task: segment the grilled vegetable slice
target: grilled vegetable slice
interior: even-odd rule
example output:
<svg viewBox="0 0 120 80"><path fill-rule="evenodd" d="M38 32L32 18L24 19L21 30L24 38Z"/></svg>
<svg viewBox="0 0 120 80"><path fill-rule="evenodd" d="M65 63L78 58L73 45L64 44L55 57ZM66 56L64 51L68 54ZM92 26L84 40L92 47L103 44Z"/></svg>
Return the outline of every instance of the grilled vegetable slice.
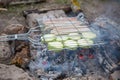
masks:
<svg viewBox="0 0 120 80"><path fill-rule="evenodd" d="M52 41L56 39L56 36L53 34L45 34L43 37L43 39L47 42L48 42Z"/></svg>
<svg viewBox="0 0 120 80"><path fill-rule="evenodd" d="M96 34L92 32L84 32L82 33L83 37L83 38L88 39L92 39L96 38Z"/></svg>
<svg viewBox="0 0 120 80"><path fill-rule="evenodd" d="M87 48L94 44L94 42L92 40L88 39L81 39L77 41L79 46L83 48Z"/></svg>
<svg viewBox="0 0 120 80"><path fill-rule="evenodd" d="M81 37L79 33L70 33L69 36L70 39L73 40L77 40L81 39Z"/></svg>
<svg viewBox="0 0 120 80"><path fill-rule="evenodd" d="M65 48L70 49L76 49L78 46L77 42L73 40L68 40L64 42L64 44Z"/></svg>
<svg viewBox="0 0 120 80"><path fill-rule="evenodd" d="M64 41L68 40L69 37L66 35L60 35L62 36L57 36L56 41Z"/></svg>
<svg viewBox="0 0 120 80"><path fill-rule="evenodd" d="M49 42L48 45L48 49L51 50L55 51L59 51L63 49L63 44L60 42Z"/></svg>

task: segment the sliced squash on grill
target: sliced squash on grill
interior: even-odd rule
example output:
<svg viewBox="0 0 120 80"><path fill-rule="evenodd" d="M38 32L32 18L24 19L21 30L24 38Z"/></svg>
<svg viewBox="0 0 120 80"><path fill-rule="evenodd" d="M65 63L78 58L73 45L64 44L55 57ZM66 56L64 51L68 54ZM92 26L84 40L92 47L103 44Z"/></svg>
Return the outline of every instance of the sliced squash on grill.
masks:
<svg viewBox="0 0 120 80"><path fill-rule="evenodd" d="M68 49L76 49L78 46L77 42L73 40L68 40L64 42L64 47Z"/></svg>
<svg viewBox="0 0 120 80"><path fill-rule="evenodd" d="M70 33L69 36L70 39L73 40L77 40L81 39L81 37L79 33Z"/></svg>
<svg viewBox="0 0 120 80"><path fill-rule="evenodd" d="M92 32L82 32L83 38L88 39L95 39L96 38L96 34Z"/></svg>
<svg viewBox="0 0 120 80"><path fill-rule="evenodd" d="M77 41L78 45L83 48L89 48L95 43L91 40L89 39L81 39Z"/></svg>
<svg viewBox="0 0 120 80"><path fill-rule="evenodd" d="M56 52L57 51L59 51L63 49L63 45L62 42L49 42L48 45L48 49Z"/></svg>

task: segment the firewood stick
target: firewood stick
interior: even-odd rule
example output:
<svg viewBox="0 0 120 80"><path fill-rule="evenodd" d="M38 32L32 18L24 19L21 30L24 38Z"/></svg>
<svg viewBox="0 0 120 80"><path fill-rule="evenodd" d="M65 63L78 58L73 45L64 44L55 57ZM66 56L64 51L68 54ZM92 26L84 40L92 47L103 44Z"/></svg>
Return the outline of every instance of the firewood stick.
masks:
<svg viewBox="0 0 120 80"><path fill-rule="evenodd" d="M0 11L8 11L8 9L4 8L0 8Z"/></svg>

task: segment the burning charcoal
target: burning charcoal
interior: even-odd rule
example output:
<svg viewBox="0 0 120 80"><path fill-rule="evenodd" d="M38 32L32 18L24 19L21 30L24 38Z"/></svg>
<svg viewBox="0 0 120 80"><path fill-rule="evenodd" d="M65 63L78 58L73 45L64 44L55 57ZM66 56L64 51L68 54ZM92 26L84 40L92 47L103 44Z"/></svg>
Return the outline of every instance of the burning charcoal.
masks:
<svg viewBox="0 0 120 80"><path fill-rule="evenodd" d="M94 56L93 54L89 54L88 56L91 60L92 58L93 60Z"/></svg>
<svg viewBox="0 0 120 80"><path fill-rule="evenodd" d="M83 60L84 58L83 54L80 54L79 59Z"/></svg>

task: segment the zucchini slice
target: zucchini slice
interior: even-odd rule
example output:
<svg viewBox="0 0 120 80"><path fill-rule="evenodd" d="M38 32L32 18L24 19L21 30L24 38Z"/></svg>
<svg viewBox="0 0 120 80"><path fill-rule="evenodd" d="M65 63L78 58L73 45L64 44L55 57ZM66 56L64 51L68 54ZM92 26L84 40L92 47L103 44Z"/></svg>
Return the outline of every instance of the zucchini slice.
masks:
<svg viewBox="0 0 120 80"><path fill-rule="evenodd" d="M92 39L96 38L96 34L92 32L84 32L82 33L83 37L83 38L88 39Z"/></svg>
<svg viewBox="0 0 120 80"><path fill-rule="evenodd" d="M64 42L64 47L67 49L76 49L78 46L77 42L73 40L68 40Z"/></svg>

